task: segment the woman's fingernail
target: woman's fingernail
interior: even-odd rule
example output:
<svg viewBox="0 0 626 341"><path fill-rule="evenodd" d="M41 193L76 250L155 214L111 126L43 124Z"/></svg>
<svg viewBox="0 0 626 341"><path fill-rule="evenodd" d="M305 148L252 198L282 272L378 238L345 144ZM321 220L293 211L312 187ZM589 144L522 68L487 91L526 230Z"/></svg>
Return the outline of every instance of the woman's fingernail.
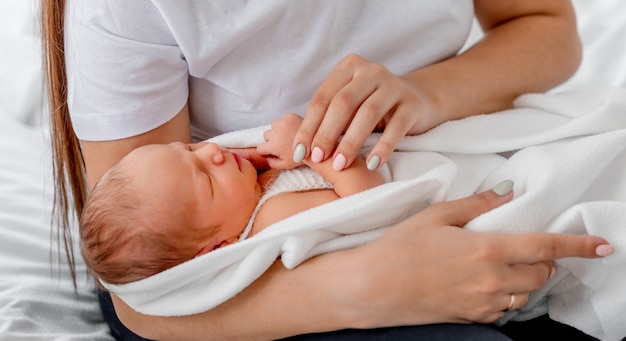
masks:
<svg viewBox="0 0 626 341"><path fill-rule="evenodd" d="M603 245L599 245L596 249L596 255L602 257L604 257L610 255L614 253L614 248L610 245L605 244Z"/></svg>
<svg viewBox="0 0 626 341"><path fill-rule="evenodd" d="M300 163L303 160L306 153L306 149L304 145L301 143L297 145L294 151L293 157L293 161L296 163Z"/></svg>
<svg viewBox="0 0 626 341"><path fill-rule="evenodd" d="M514 182L511 180L505 180L500 183L494 187L493 187L492 191L498 195L498 196L503 197L507 195L512 191L514 186Z"/></svg>
<svg viewBox="0 0 626 341"><path fill-rule="evenodd" d="M555 276L557 269L556 271L556 267L552 267L552 269L551 270L548 278L550 278L554 277L554 274Z"/></svg>
<svg viewBox="0 0 626 341"><path fill-rule="evenodd" d="M324 156L324 152L317 146L313 148L311 156L311 160L316 163L318 163L322 161Z"/></svg>
<svg viewBox="0 0 626 341"><path fill-rule="evenodd" d="M368 160L367 165L368 170L375 170L379 165L381 160L379 156L378 155L374 155Z"/></svg>
<svg viewBox="0 0 626 341"><path fill-rule="evenodd" d="M334 170L339 171L345 168L346 164L347 164L347 160L343 154L337 154L334 159L333 161L333 165L332 165Z"/></svg>

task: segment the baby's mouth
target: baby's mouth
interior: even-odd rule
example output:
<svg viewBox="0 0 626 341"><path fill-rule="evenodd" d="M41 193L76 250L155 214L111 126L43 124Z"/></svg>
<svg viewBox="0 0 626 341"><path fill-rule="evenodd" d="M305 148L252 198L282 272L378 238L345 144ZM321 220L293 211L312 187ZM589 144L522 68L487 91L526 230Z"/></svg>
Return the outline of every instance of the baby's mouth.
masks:
<svg viewBox="0 0 626 341"><path fill-rule="evenodd" d="M239 170L241 171L242 167L242 161L240 155L239 155L235 153L232 154L237 164Z"/></svg>

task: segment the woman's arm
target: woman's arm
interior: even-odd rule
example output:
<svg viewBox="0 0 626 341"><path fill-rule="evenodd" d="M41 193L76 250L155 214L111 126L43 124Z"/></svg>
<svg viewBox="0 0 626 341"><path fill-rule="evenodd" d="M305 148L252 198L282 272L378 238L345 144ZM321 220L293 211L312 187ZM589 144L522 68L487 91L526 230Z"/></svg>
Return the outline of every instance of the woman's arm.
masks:
<svg viewBox="0 0 626 341"><path fill-rule="evenodd" d="M434 121L438 123L481 113L487 113L510 108L514 99L524 93L546 91L568 79L577 69L581 60L581 46L577 30L575 14L570 1L562 0L524 0L520 1L474 0L476 16L485 34L484 38L464 53L454 58L408 74L404 78L424 89L429 98L435 98L437 110L441 118ZM409 133L414 134L428 130L433 125L426 124L422 127L418 124L413 126Z"/></svg>
<svg viewBox="0 0 626 341"><path fill-rule="evenodd" d="M299 334L349 328L368 328L384 326L449 322L491 322L502 316L512 293L516 293L515 310L526 303L529 291L539 288L549 276L552 268L550 260L571 256L596 257L595 249L607 241L589 236L538 234L515 235L480 233L458 228L474 217L511 200L512 194L501 197L491 190L468 198L434 205L399 224L380 238L362 247L321 255L307 261L292 270L287 270L278 262L237 296L210 311L192 316L172 317L147 316L135 312L113 295L116 310L122 322L132 330L145 337L162 340L268 340Z"/></svg>
<svg viewBox="0 0 626 341"><path fill-rule="evenodd" d="M81 145L89 187L91 189L105 172L133 150L138 147L149 144L160 143L168 143L178 141L189 143L191 139L189 116L189 110L186 104L175 117L163 125L150 131L140 135L120 140L98 142L81 140Z"/></svg>
<svg viewBox="0 0 626 341"><path fill-rule="evenodd" d="M475 13L485 33L484 38L464 53L405 75L394 75L385 66L371 62L357 55L348 56L338 64L317 90L310 102L304 121L297 133L293 148L302 143L309 155L314 147L320 148L324 158L345 159L344 166L348 167L355 158L367 135L377 128L384 128L383 134L367 158L368 165L373 156L378 156L381 164L386 161L404 135L422 133L446 121L510 108L515 97L527 92L542 92L564 81L574 73L581 61L581 47L577 31L575 13L569 0L518 0L512 1L474 0ZM345 130L345 135L337 146L337 139ZM376 85L374 92L368 92L372 84ZM370 84L366 88L357 84Z"/></svg>

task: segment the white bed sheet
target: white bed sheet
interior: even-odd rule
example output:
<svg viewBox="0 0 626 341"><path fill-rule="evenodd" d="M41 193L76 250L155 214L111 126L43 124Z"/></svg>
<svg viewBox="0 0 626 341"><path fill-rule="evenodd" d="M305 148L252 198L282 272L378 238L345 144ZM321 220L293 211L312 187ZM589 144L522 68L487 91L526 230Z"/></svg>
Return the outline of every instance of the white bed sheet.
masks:
<svg viewBox="0 0 626 341"><path fill-rule="evenodd" d="M52 184L49 172L51 165L42 100L42 85L39 38L37 22L38 0L0 0L0 340L112 340L103 321L94 292L94 284L87 280L84 265L78 261L79 285L78 292L74 293L66 266L55 257L56 249L51 250L50 211L52 200ZM551 91L610 85L626 87L626 0L573 0L579 19L579 29L584 47L583 62L578 72L567 82ZM480 32L476 26L469 39L470 43L480 38Z"/></svg>
<svg viewBox="0 0 626 341"><path fill-rule="evenodd" d="M37 3L29 0L0 0L0 340L14 341L31 340L83 340L112 341L112 337L100 311L93 282L88 278L84 264L79 260L77 265L78 277L76 292L73 286L65 259L57 257L57 248L51 233L51 207L53 198L49 141L43 113L42 95L43 91L38 28L36 23Z"/></svg>

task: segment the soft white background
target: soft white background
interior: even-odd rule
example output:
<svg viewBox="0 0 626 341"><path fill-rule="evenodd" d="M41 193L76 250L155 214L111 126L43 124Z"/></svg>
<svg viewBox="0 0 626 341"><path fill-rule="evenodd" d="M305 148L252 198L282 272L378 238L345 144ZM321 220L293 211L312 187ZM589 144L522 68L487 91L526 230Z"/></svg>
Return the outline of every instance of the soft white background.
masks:
<svg viewBox="0 0 626 341"><path fill-rule="evenodd" d="M38 18L38 5L36 0L0 0L0 340L108 340L107 327L102 321L92 284L85 279L84 267L79 263L80 276L78 293L74 292L65 267L56 257L56 249L51 250L50 211L52 200L49 147L46 130L47 120L44 113ZM574 0L579 19L579 29L585 50L583 64L573 78L553 91L585 87L626 86L626 0ZM469 40L474 41L480 37L480 30L474 29Z"/></svg>

